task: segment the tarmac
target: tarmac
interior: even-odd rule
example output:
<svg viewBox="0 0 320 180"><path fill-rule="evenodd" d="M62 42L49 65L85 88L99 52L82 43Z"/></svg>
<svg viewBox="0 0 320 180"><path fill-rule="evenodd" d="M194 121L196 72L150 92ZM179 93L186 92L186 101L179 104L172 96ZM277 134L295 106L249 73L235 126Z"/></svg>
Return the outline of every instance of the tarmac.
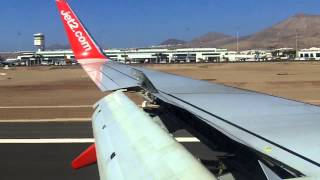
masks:
<svg viewBox="0 0 320 180"><path fill-rule="evenodd" d="M70 164L73 158L92 143L48 143L44 141L43 143L25 143L27 139L42 140L40 139L83 138L88 138L92 137L92 132L91 123L87 122L82 123L66 122L40 122L32 123L28 122L20 123L15 122L13 123L0 123L0 158L2 163L0 163L0 179L16 180L21 179L58 180L67 179L90 180L99 179L98 172L96 165L77 171L72 170Z"/></svg>
<svg viewBox="0 0 320 180"><path fill-rule="evenodd" d="M0 158L2 163L0 165L0 173L1 171L0 179L7 180L19 180L23 179L46 180L66 180L64 179L73 180L99 180L98 170L96 165L77 171L71 170L70 163L77 153L82 151L91 144L77 144L73 143L71 144L0 144Z"/></svg>
<svg viewBox="0 0 320 180"><path fill-rule="evenodd" d="M91 145L94 141L92 133L91 122L69 122L0 122L0 158L2 163L0 163L0 179L21 180L19 179L60 180L66 179L71 180L92 180L99 179L97 164L77 171L71 169L70 164L75 157L84 150ZM182 144L190 151L202 159L207 159L212 157L212 152L204 145L198 141L185 131L180 131L175 134L175 137L179 137L179 142L184 141Z"/></svg>
<svg viewBox="0 0 320 180"><path fill-rule="evenodd" d="M50 67L31 67L27 68L13 68L7 71L0 69L0 73L6 73L0 79L0 180L32 179L39 180L92 180L99 179L98 170L96 165L76 171L72 170L70 164L75 157L94 142L90 118L93 112L92 105L108 93L101 93L80 67L59 69ZM315 104L320 104L320 63L234 63L224 64L176 65L153 65L147 66L150 68L209 81L266 93ZM173 135L184 139L179 139L186 148L199 159L213 160L217 152L212 151L185 131L179 131ZM129 93L127 95L137 102L140 98Z"/></svg>

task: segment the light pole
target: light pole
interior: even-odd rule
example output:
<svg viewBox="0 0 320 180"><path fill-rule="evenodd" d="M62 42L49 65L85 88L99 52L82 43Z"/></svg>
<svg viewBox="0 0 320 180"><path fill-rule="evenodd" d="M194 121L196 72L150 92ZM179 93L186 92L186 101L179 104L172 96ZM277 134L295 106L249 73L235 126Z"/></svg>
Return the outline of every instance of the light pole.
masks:
<svg viewBox="0 0 320 180"><path fill-rule="evenodd" d="M236 37L237 45L236 43L237 47L236 46L237 49L237 55L239 52L239 32L237 30Z"/></svg>

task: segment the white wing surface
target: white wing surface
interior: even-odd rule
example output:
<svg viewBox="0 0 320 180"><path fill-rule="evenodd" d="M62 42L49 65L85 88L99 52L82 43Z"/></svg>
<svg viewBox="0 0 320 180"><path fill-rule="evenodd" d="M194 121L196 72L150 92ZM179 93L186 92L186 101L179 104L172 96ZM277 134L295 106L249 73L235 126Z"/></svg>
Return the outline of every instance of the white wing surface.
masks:
<svg viewBox="0 0 320 180"><path fill-rule="evenodd" d="M320 113L320 107L304 103L245 90L150 70L143 68L124 65L107 59L69 6L65 0L56 0L71 46L78 61L91 78L102 91L124 89L130 89L145 92L153 101L158 103L169 112L176 111L172 114L180 116L183 123L197 131L207 141L217 141L216 134L221 133L221 137L226 136L225 140L240 144L252 153L257 159L256 164L260 160L268 161L269 166L280 168L285 177L289 175L295 177L320 177L320 171ZM210 177L192 157L180 146L161 131L142 113L130 102L119 93L117 93L99 102L98 112L94 115L94 122L95 136L98 142L97 149L100 162L99 166L103 177L112 176L109 172L116 176L126 176L123 172L127 170L136 178L147 177L184 177L183 173L189 173L183 165L185 161L194 162L196 172L205 177ZM112 161L110 157L114 151L117 161ZM160 172L157 176L153 176L156 169ZM133 116L130 120L130 112L138 117ZM134 127L138 124L145 128ZM150 131L151 127L159 130ZM104 124L107 130L103 131ZM162 165L159 167L157 161ZM162 158L161 154L165 154Z"/></svg>

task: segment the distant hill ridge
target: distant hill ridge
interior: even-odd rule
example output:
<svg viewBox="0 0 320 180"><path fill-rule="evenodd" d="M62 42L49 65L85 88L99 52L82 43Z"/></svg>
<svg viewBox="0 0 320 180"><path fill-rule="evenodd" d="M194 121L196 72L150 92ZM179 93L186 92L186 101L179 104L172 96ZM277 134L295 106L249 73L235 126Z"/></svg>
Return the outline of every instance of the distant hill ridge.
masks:
<svg viewBox="0 0 320 180"><path fill-rule="evenodd" d="M169 39L159 44L159 45L166 46L181 45L186 43L186 41L181 40L172 38L170 39Z"/></svg>
<svg viewBox="0 0 320 180"><path fill-rule="evenodd" d="M298 48L320 47L320 15L316 15L306 14L301 13L295 15L272 26L261 31L248 36L239 38L239 50L254 49L271 49L278 48L287 47L296 48L296 42L298 42ZM197 38L177 47L203 47L226 48L232 50L236 50L236 38L232 36L221 33L215 32L210 32Z"/></svg>
<svg viewBox="0 0 320 180"><path fill-rule="evenodd" d="M206 34L192 40L184 45L186 47L219 47L224 45L224 44L232 42L235 38L235 37L222 33L216 32L210 32Z"/></svg>

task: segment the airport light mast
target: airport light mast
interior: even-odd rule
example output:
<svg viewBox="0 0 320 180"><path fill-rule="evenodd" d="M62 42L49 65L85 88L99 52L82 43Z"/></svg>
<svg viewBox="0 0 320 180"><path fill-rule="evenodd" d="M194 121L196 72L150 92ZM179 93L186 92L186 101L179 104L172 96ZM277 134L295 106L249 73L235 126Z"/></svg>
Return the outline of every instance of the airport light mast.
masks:
<svg viewBox="0 0 320 180"><path fill-rule="evenodd" d="M295 32L296 34L296 59L298 57L298 53L299 43L299 35L297 30L297 28Z"/></svg>
<svg viewBox="0 0 320 180"><path fill-rule="evenodd" d="M236 39L237 43L236 41L237 45L236 43L237 48L236 46L237 52L238 55L239 51L239 32L237 31L236 35Z"/></svg>

